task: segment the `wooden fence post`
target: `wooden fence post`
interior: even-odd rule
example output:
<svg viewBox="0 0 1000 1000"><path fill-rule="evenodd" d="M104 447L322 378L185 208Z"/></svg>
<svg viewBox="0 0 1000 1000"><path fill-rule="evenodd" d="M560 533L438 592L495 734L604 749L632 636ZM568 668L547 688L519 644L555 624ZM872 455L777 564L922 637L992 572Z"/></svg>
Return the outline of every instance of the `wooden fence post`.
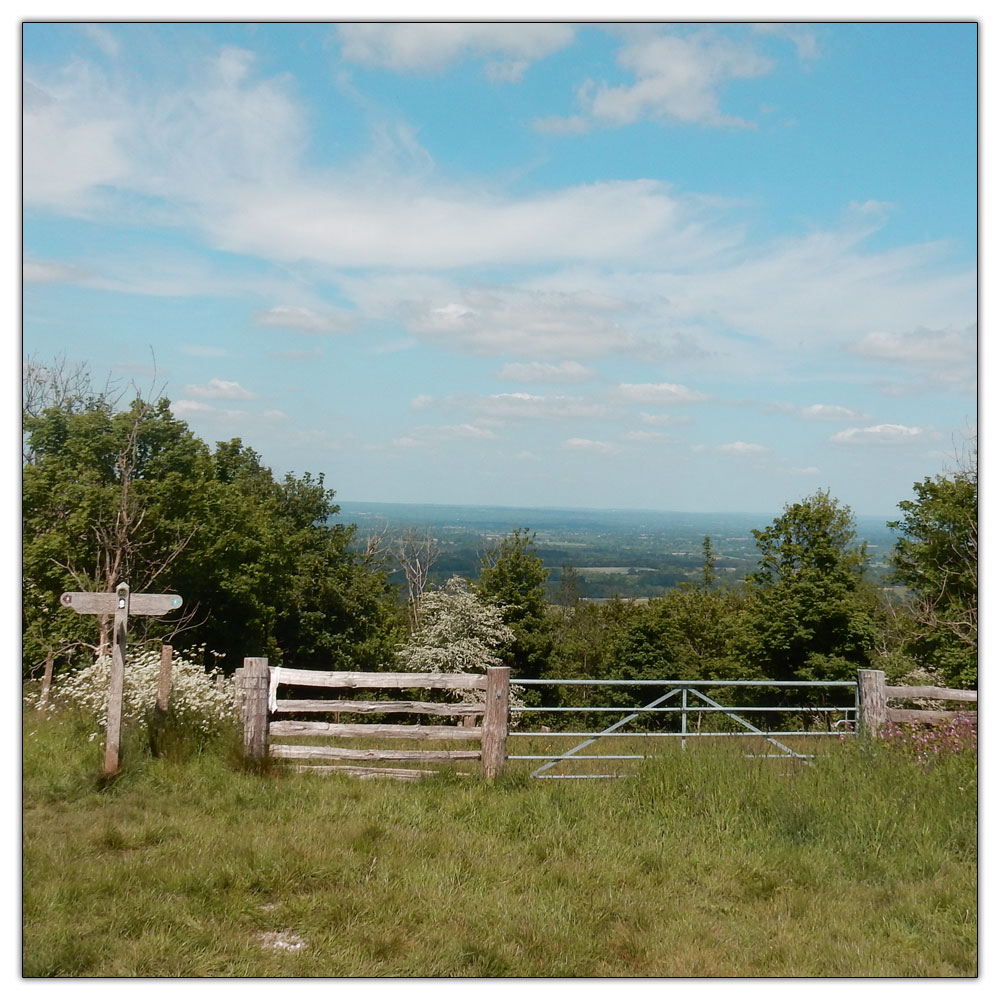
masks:
<svg viewBox="0 0 1000 1000"><path fill-rule="evenodd" d="M244 665L240 681L242 692L242 714L244 730L244 753L253 760L264 761L267 756L268 722L268 700L270 680L270 671L267 658L259 657L244 658Z"/></svg>
<svg viewBox="0 0 1000 1000"><path fill-rule="evenodd" d="M164 716L168 713L172 668L172 645L162 645L158 681L158 689L156 701L156 711Z"/></svg>
<svg viewBox="0 0 1000 1000"><path fill-rule="evenodd" d="M44 672L38 710L43 711L47 708L52 680L54 667L54 653L50 650L46 656Z"/></svg>
<svg viewBox="0 0 1000 1000"><path fill-rule="evenodd" d="M887 699L884 670L860 669L858 673L859 707L859 727L862 733L873 737L878 736L881 729L888 721Z"/></svg>
<svg viewBox="0 0 1000 1000"><path fill-rule="evenodd" d="M483 776L488 780L494 780L503 770L506 758L506 743L508 732L509 698L509 685L510 667L487 667L486 700L482 725L481 746Z"/></svg>

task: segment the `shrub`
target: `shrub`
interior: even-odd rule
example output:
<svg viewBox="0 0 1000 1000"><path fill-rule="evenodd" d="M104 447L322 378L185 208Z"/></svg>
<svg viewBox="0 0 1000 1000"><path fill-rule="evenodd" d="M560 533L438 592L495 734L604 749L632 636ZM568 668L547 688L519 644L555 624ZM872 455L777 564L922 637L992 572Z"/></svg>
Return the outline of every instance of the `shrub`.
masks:
<svg viewBox="0 0 1000 1000"><path fill-rule="evenodd" d="M232 680L210 675L202 665L187 657L174 655L169 700L171 725L202 740L221 734L236 717ZM107 727L108 692L112 658L106 655L60 680L50 692L50 703L56 708L77 710L92 730L89 740L101 739ZM122 724L148 730L154 717L160 665L160 651L154 649L129 655L125 671L122 714ZM33 694L24 698L29 707L38 707L39 695Z"/></svg>

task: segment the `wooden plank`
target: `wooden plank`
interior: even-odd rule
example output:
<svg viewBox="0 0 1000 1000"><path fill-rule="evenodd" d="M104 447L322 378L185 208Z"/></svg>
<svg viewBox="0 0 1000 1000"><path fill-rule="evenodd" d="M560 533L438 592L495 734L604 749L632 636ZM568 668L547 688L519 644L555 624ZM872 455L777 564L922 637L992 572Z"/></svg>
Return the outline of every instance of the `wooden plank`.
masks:
<svg viewBox="0 0 1000 1000"><path fill-rule="evenodd" d="M80 614L112 615L118 608L117 595L112 593L66 592L61 595L60 602L64 607L68 607ZM165 614L182 606L183 600L178 594L130 594L128 611L131 615L154 616Z"/></svg>
<svg viewBox="0 0 1000 1000"><path fill-rule="evenodd" d="M333 774L341 773L350 776L364 779L377 778L388 778L398 780L416 781L437 774L437 771L423 769L383 768L371 766L331 765L287 765L289 769L298 773Z"/></svg>
<svg viewBox="0 0 1000 1000"><path fill-rule="evenodd" d="M270 746L270 753L273 758L290 759L367 760L428 761L477 760L481 758L481 751L419 750L392 750L370 749L366 750L331 747L298 746L278 744Z"/></svg>
<svg viewBox="0 0 1000 1000"><path fill-rule="evenodd" d="M974 710L958 711L941 711L902 709L896 709L888 708L888 717L890 722L917 723L931 723L948 721L963 717L976 718L978 713Z"/></svg>
<svg viewBox="0 0 1000 1000"><path fill-rule="evenodd" d="M353 701L342 699L319 699L315 700L297 699L279 699L276 703L276 713L315 713L394 714L421 714L443 716L459 716L470 717L483 714L484 709L482 703L441 703L410 701Z"/></svg>
<svg viewBox="0 0 1000 1000"><path fill-rule="evenodd" d="M117 597L114 593L66 592L61 595L60 602L62 606L70 608L80 614L97 614L110 615L114 614L117 608Z"/></svg>
<svg viewBox="0 0 1000 1000"><path fill-rule="evenodd" d="M395 739L402 738L421 740L473 740L481 738L481 729L451 726L373 724L350 724L289 720L282 720L270 723L269 731L271 736L293 736L297 735L334 736L345 738Z"/></svg>
<svg viewBox="0 0 1000 1000"><path fill-rule="evenodd" d="M180 595L172 594L131 594L129 605L129 611L131 615L158 616L176 610L181 607L183 600Z"/></svg>
<svg viewBox="0 0 1000 1000"><path fill-rule="evenodd" d="M946 701L978 702L978 692L968 690L943 688L931 686L887 686L885 690L888 698L922 698Z"/></svg>
<svg viewBox="0 0 1000 1000"><path fill-rule="evenodd" d="M281 667L280 683L286 685L317 687L377 689L406 689L413 688L467 690L487 688L485 675L461 674L354 672L335 672Z"/></svg>

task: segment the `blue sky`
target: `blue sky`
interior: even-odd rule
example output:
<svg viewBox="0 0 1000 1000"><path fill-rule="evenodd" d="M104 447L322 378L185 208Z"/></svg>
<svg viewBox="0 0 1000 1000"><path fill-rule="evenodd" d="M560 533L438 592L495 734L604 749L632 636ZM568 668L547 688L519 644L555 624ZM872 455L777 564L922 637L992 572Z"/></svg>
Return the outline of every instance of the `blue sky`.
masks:
<svg viewBox="0 0 1000 1000"><path fill-rule="evenodd" d="M343 500L770 512L823 487L862 514L891 515L917 479L945 470L977 422L977 26L969 23L575 24L571 22L395 24L25 24L23 31L23 352L41 362L62 355L147 389L162 385L176 412L207 442L242 437L277 472L321 472Z"/></svg>

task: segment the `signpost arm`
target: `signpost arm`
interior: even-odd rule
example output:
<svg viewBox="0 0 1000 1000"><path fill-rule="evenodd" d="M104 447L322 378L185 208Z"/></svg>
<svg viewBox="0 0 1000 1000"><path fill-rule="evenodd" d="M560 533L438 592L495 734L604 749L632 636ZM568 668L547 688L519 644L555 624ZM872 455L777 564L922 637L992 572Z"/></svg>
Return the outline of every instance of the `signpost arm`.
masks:
<svg viewBox="0 0 1000 1000"><path fill-rule="evenodd" d="M111 674L109 688L106 750L105 758L104 773L109 776L117 773L119 764L119 751L124 681L125 653L129 607L129 589L127 584L121 583L116 590L116 605L114 621Z"/></svg>

